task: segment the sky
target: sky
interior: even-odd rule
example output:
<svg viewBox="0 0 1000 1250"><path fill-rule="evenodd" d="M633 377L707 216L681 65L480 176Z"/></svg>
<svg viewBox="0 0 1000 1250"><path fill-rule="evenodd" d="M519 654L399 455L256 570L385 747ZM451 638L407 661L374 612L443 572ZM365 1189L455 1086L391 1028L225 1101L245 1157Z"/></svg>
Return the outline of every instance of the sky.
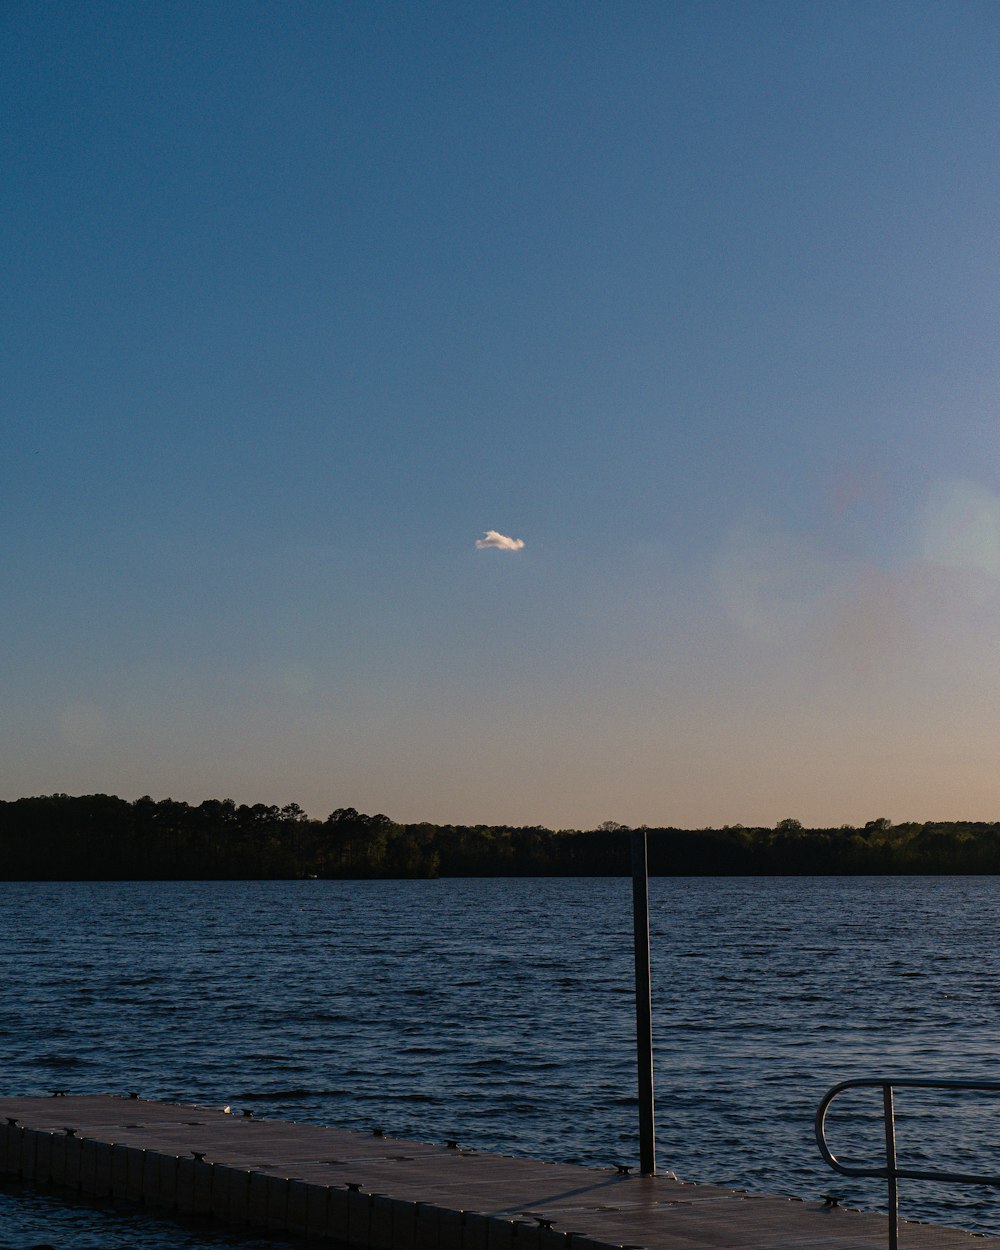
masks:
<svg viewBox="0 0 1000 1250"><path fill-rule="evenodd" d="M482 1L10 0L0 10L2 341L0 345L0 799L61 792L300 804L315 818L346 805L408 821L593 827L600 821L687 826L1000 818L1000 7L975 0Z"/></svg>

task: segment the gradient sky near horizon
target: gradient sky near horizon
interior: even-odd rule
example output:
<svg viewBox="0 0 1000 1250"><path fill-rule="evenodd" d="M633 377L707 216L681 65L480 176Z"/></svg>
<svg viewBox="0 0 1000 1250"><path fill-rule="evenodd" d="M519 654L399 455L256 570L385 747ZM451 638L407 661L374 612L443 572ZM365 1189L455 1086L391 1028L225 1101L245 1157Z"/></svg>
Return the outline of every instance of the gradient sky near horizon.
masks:
<svg viewBox="0 0 1000 1250"><path fill-rule="evenodd" d="M314 817L344 805L405 820L591 827L601 820L681 826L1000 818L1000 15L995 2L588 2L430 3L10 0L2 7L2 551L0 797L62 792L300 804Z"/></svg>

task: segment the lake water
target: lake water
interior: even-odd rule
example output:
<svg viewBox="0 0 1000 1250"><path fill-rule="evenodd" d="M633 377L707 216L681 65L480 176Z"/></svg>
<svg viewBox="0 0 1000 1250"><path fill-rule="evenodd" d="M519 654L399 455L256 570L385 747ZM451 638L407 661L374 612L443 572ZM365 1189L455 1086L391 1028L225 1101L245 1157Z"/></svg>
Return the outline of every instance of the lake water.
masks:
<svg viewBox="0 0 1000 1250"><path fill-rule="evenodd" d="M430 1140L454 1139L487 1150L599 1165L637 1161L630 881L533 879L408 882L280 882L4 884L0 955L0 1023L4 1094L139 1092L145 1097L247 1108L262 1116L312 1121ZM1000 893L993 878L657 879L650 881L659 1166L685 1178L811 1198L833 1189L851 1205L880 1206L882 1186L838 1177L820 1162L811 1120L822 1093L838 1080L867 1075L997 1078L1000 971L993 951L1000 924ZM72 1203L0 1183L0 1246L176 1250L213 1246L267 1247L286 1244L152 1218L128 1206ZM900 1159L1000 1174L996 1098L900 1095ZM901 1214L999 1232L1000 1200L992 1192L901 1183ZM855 1115L833 1119L830 1143L845 1158L879 1161L881 1122L865 1115L858 1096Z"/></svg>

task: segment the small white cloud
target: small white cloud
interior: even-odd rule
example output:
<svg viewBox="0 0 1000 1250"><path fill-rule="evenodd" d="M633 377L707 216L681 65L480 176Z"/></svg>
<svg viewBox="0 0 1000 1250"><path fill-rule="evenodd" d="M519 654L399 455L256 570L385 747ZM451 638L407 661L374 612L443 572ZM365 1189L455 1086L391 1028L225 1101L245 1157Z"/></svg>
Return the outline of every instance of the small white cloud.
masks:
<svg viewBox="0 0 1000 1250"><path fill-rule="evenodd" d="M475 546L477 550L494 549L508 551L517 551L523 549L525 545L524 540L511 538L493 530L485 531L484 537L476 541Z"/></svg>

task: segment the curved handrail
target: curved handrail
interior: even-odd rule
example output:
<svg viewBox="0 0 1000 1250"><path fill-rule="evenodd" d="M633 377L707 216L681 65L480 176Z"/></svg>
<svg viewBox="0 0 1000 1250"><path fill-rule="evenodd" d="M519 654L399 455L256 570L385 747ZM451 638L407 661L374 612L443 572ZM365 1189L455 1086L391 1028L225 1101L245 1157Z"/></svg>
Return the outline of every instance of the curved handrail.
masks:
<svg viewBox="0 0 1000 1250"><path fill-rule="evenodd" d="M894 1138L891 1129L892 1105L892 1090L900 1088L915 1088L956 1090L965 1089L990 1091L1000 1093L1000 1081L934 1080L907 1078L857 1078L841 1082L830 1089L820 1102L815 1118L815 1136L821 1155L831 1168L846 1176L925 1180L1000 1186L1000 1176L987 1176L939 1170L898 1167L893 1151L887 1150L887 1162L880 1167L861 1168L842 1164L834 1155L826 1142L825 1121L830 1105L839 1094L848 1089L863 1087L882 1089L887 1135L887 1147Z"/></svg>
<svg viewBox="0 0 1000 1250"><path fill-rule="evenodd" d="M900 1168L897 1164L895 1130L894 1093L895 1088L911 1088L957 1090L986 1090L1000 1094L1000 1081L932 1080L913 1078L854 1078L840 1083L831 1088L820 1102L815 1119L816 1140L822 1157L836 1171L846 1176L883 1178L887 1181L888 1199L888 1250L898 1250L898 1180L909 1179L1000 1186L1000 1177L930 1169ZM874 1088L882 1090L884 1136L885 1140L885 1164L881 1167L860 1168L843 1164L834 1156L826 1141L825 1122L830 1105L839 1094L850 1088Z"/></svg>

